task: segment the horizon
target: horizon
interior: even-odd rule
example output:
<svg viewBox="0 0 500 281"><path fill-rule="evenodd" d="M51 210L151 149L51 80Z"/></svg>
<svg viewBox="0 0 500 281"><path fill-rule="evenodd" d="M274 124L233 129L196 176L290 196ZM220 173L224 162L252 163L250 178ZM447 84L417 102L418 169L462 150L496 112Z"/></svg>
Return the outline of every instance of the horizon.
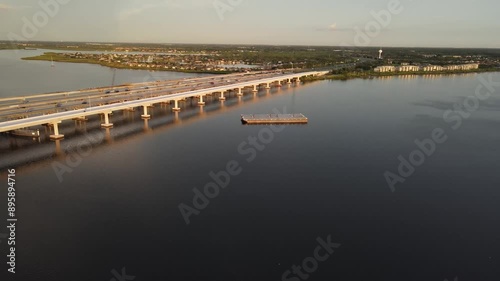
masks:
<svg viewBox="0 0 500 281"><path fill-rule="evenodd" d="M0 7L0 39L8 41L78 42L148 44L237 45L284 46L415 48L500 49L500 38L492 36L500 26L496 12L500 7L500 3L490 0L484 0L458 5L450 0L445 0L438 3L427 0L416 2L409 0L365 0L354 3L344 0L334 3L318 0L306 3L296 0L288 1L286 6L276 2L236 0L192 0L188 1L168 0L145 0L101 1L91 0L83 3L73 0L43 0L36 4L26 0L6 0Z"/></svg>
<svg viewBox="0 0 500 281"><path fill-rule="evenodd" d="M243 46L266 47L309 47L332 48L357 48L376 49L381 48L390 49L394 49L398 48L403 49L445 49L468 50L478 49L493 50L500 50L500 47L461 47L439 46L434 47L424 46L358 46L318 45L296 45L274 44L247 44L225 43L171 43L149 42L137 42L101 41L48 41L44 40L30 41L16 41L0 40L0 43L6 44L10 43L19 44L29 44L52 43L59 43L57 44L66 43L91 44L108 45L117 45L121 44L140 45L176 45L181 46L185 45L198 46Z"/></svg>

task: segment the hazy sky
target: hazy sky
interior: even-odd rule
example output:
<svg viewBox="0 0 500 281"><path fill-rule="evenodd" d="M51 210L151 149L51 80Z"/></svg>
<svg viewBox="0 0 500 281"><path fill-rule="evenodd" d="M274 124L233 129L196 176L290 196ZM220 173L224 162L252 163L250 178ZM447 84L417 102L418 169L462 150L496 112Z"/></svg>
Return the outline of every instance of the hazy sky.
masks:
<svg viewBox="0 0 500 281"><path fill-rule="evenodd" d="M362 37L355 30L365 30L365 26L375 20L371 13L386 10L390 0L164 0L57 0L68 4L59 4L59 11L48 16L39 3L54 2L54 0L0 0L0 40L7 40L9 32L33 40L68 41L120 42L261 44L284 45L348 45L442 47L477 47L500 48L500 0L457 1L453 0L400 0L401 13L392 15L388 25L379 29L373 27L371 36ZM25 28L32 23L39 30Z"/></svg>

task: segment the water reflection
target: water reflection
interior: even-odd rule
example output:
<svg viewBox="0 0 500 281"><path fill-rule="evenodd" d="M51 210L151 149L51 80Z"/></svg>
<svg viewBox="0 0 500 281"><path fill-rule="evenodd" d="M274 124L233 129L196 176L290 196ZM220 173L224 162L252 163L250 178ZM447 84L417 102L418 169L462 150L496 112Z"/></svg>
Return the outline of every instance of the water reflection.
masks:
<svg viewBox="0 0 500 281"><path fill-rule="evenodd" d="M104 141L93 145L98 146L110 145L118 142L123 142L130 138L144 134L158 134L177 126L187 126L196 121L227 112L249 103L262 102L276 94L283 92L278 88L273 88L250 94L248 92L238 97L236 93L226 93L226 100L219 100L218 95L206 95L205 105L198 105L197 100L189 98L179 101L179 105L183 109L179 112L172 112L172 105L168 103L163 103L158 106L149 107L148 112L153 118L140 118L141 111L133 107L110 115L110 121L114 124L114 128L100 128L105 119L102 114L80 118L62 123L59 127L60 133L66 135L64 140L51 141L49 137L53 132L52 126L43 126L41 137L35 141L4 134L0 136L0 143L9 143L8 147L1 144L0 151L3 157L0 163L0 169L14 166L19 168L33 163L33 157L40 161L63 157L70 152L62 147L75 147L86 140L89 134L104 134ZM295 86L289 86L286 90L292 90ZM17 157L23 154L27 157Z"/></svg>

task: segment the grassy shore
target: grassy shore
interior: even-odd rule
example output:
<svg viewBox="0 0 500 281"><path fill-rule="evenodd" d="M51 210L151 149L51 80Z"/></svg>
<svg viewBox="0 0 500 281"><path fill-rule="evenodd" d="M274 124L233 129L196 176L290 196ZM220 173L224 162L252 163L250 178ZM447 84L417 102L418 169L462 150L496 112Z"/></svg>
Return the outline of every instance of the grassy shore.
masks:
<svg viewBox="0 0 500 281"><path fill-rule="evenodd" d="M329 74L322 76L307 77L302 79L304 81L335 80L342 80L342 81L354 79L370 79L378 77L387 77L398 76L415 75L419 76L428 75L449 75L464 74L475 73L496 72L500 72L500 69L496 68L483 68L485 69L480 69L464 71L435 71L429 72L425 71L409 72L389 72L381 73L372 71L360 72L349 72L338 74Z"/></svg>
<svg viewBox="0 0 500 281"><path fill-rule="evenodd" d="M500 69L496 68L485 68L481 69L464 71L437 71L427 72L423 71L411 72L388 72L382 73L371 71L358 72L354 71L337 74L330 74L322 76L307 77L302 80L306 81L329 80L340 80L363 79L369 79L377 77L384 77L408 75L448 75L472 73L499 72ZM95 64L107 67L121 69L145 70L162 71L169 71L187 73L221 74L228 74L233 72L227 71L213 71L197 70L167 69L159 67L155 68L141 67L133 67L125 65L121 63L114 63L105 61L101 61L93 59L71 58L55 52L47 52L42 55L33 57L27 57L22 60L28 60L49 61L71 63L80 63Z"/></svg>
<svg viewBox="0 0 500 281"><path fill-rule="evenodd" d="M71 63L80 63L95 64L107 67L121 69L143 70L160 71L166 71L188 73L215 74L229 74L233 72L227 71L215 71L193 70L187 70L177 69L175 70L158 67L154 68L149 67L133 67L129 66L119 63L111 63L109 62L90 59L70 58L60 54L51 52L47 52L42 55L33 57L26 57L21 59L25 60L48 61Z"/></svg>

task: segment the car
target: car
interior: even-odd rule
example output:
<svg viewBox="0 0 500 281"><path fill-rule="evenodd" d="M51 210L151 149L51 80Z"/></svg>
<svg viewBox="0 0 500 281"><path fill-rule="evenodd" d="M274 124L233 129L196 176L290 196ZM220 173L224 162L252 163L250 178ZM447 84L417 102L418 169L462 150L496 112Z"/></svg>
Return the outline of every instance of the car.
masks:
<svg viewBox="0 0 500 281"><path fill-rule="evenodd" d="M27 112L31 112L34 110L31 108L29 108L24 112L29 113Z"/></svg>
<svg viewBox="0 0 500 281"><path fill-rule="evenodd" d="M130 89L128 88L126 88L125 91L130 91Z"/></svg>
<svg viewBox="0 0 500 281"><path fill-rule="evenodd" d="M104 92L107 94L111 93L111 91L107 90L109 91Z"/></svg>
<svg viewBox="0 0 500 281"><path fill-rule="evenodd" d="M57 102L56 107L62 107L62 103L58 103Z"/></svg>
<svg viewBox="0 0 500 281"><path fill-rule="evenodd" d="M88 104L88 102L87 101L83 101L82 104Z"/></svg>
<svg viewBox="0 0 500 281"><path fill-rule="evenodd" d="M121 92L118 90L114 90L115 93Z"/></svg>

